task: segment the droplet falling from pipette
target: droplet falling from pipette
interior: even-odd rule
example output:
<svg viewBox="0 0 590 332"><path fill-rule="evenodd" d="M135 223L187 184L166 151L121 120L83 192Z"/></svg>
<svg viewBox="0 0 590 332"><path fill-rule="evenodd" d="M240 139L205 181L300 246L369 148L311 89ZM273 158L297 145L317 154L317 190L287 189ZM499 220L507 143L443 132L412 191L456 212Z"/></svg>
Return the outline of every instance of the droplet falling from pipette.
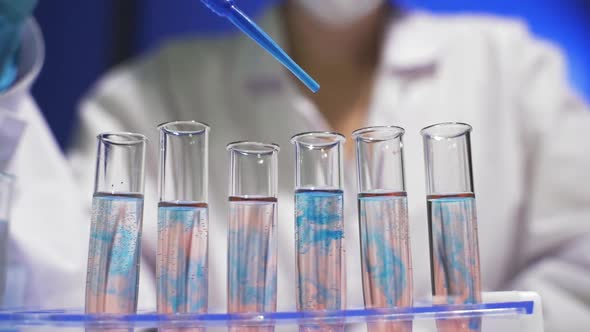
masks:
<svg viewBox="0 0 590 332"><path fill-rule="evenodd" d="M259 27L235 5L234 0L201 0L206 6L218 15L226 18L243 32L256 42L263 48L277 59L284 66L288 69L303 83L314 93L319 92L320 85L283 51L281 47L267 34Z"/></svg>

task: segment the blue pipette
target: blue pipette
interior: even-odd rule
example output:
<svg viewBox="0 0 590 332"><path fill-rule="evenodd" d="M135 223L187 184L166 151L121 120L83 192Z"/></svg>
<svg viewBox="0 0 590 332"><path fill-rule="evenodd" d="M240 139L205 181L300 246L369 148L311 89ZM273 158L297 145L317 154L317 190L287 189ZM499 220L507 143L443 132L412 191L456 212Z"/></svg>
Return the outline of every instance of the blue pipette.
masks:
<svg viewBox="0 0 590 332"><path fill-rule="evenodd" d="M243 32L255 41L272 55L288 69L315 94L320 88L319 84L285 53L274 41L235 5L234 0L201 0L206 6L218 15L226 18Z"/></svg>

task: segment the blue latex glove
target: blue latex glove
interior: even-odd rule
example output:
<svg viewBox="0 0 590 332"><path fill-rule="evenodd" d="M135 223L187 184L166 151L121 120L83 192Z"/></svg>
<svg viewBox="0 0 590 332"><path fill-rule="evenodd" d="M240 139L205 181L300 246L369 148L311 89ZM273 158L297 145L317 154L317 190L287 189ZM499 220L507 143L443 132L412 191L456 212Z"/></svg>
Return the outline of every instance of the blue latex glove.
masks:
<svg viewBox="0 0 590 332"><path fill-rule="evenodd" d="M16 78L18 73L18 68L17 57L20 44L20 33L24 22L31 14L37 3L37 0L0 0L0 91L9 88Z"/></svg>

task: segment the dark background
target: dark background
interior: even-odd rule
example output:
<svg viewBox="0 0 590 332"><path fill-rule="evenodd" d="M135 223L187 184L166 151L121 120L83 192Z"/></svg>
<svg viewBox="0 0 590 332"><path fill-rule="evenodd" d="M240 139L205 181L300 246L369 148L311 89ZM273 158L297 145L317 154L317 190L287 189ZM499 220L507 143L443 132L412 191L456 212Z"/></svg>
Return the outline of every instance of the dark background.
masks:
<svg viewBox="0 0 590 332"><path fill-rule="evenodd" d="M111 67L160 45L166 39L189 35L219 35L236 33L235 29L224 20L211 13L201 5L200 0L40 0L35 13L45 35L47 53L45 66L34 88L33 92L61 145L66 145L75 122L75 114L78 101L97 78ZM562 47L568 59L571 82L586 99L590 101L590 0L403 0L396 3L409 8L416 8L438 12L467 12L488 13L516 17L526 21L536 35L552 41ZM278 1L267 0L236 0L237 4L248 14L257 17L265 6Z"/></svg>

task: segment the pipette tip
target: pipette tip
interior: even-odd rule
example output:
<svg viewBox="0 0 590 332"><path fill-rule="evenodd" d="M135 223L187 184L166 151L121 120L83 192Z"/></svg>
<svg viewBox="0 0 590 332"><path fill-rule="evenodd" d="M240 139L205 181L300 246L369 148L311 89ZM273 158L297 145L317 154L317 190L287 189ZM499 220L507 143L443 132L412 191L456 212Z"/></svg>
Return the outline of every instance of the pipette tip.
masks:
<svg viewBox="0 0 590 332"><path fill-rule="evenodd" d="M316 81L312 80L311 82L307 82L306 85L314 94L318 92L320 90L320 86Z"/></svg>

